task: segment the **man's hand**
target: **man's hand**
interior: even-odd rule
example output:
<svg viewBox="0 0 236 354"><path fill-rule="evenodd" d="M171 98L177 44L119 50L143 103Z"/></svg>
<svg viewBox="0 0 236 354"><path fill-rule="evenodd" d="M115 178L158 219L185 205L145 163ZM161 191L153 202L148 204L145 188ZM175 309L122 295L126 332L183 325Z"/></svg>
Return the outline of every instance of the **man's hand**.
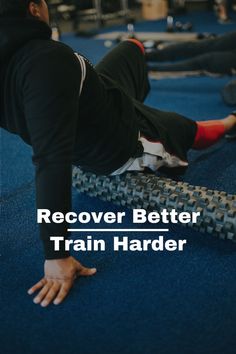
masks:
<svg viewBox="0 0 236 354"><path fill-rule="evenodd" d="M40 290L40 291L34 299L34 303L39 304L44 307L48 306L52 302L56 305L60 304L65 298L69 292L73 285L74 281L76 277L85 276L90 276L96 273L96 268L85 268L82 264L72 257L69 257L64 259L46 260L44 266L44 270L45 276L36 284L28 290L28 294L32 295L35 291Z"/></svg>

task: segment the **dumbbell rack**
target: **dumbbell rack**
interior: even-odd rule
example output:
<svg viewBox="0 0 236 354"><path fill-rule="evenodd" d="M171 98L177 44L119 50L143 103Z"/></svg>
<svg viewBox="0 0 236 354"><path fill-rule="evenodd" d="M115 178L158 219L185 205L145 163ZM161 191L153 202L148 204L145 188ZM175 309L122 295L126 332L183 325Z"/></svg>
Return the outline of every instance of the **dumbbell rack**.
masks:
<svg viewBox="0 0 236 354"><path fill-rule="evenodd" d="M129 15L129 11L128 0L119 0L120 6L120 10L108 13L104 13L103 6L106 0L94 0L91 2L92 7L87 9L83 10L77 12L76 21L75 27L78 27L78 23L87 21L91 22L92 21L96 23L98 28L102 27L106 21L121 17L126 19Z"/></svg>

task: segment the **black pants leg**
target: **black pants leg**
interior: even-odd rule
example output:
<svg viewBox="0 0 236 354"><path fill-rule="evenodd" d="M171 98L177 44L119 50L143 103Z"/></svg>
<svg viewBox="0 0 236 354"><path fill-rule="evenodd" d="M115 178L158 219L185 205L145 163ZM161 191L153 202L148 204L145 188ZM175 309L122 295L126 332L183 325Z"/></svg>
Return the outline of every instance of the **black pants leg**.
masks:
<svg viewBox="0 0 236 354"><path fill-rule="evenodd" d="M121 89L127 93L131 97L141 102L144 101L150 89L150 83L149 85L147 66L145 58L141 50L135 43L128 41L124 41L118 45L105 56L99 63L95 68L98 73L107 77L115 81L115 83L119 85Z"/></svg>

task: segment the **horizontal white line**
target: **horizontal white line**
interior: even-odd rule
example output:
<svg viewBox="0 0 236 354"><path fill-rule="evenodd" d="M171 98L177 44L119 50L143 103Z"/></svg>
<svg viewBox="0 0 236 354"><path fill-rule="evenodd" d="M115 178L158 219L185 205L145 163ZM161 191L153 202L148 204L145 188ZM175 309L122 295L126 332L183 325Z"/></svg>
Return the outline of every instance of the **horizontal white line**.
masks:
<svg viewBox="0 0 236 354"><path fill-rule="evenodd" d="M168 229L69 229L66 231L73 232L167 232L170 230Z"/></svg>

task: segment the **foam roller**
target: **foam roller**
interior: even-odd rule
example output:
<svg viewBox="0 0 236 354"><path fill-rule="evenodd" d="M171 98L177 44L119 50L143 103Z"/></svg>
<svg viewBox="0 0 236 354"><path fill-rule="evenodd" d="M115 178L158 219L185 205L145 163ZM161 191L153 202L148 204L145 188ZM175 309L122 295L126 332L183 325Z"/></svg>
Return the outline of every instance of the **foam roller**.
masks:
<svg viewBox="0 0 236 354"><path fill-rule="evenodd" d="M73 185L79 193L85 193L92 197L97 197L104 201L108 201L120 206L135 209L141 208L150 211L154 211L161 212L163 208L169 210L174 209L178 212L200 212L197 223L181 224L184 226L190 227L202 233L207 233L219 238L226 239L236 242L236 196L215 190L210 190L205 187L193 186L187 183L172 180L168 178L160 177L153 174L148 174L137 172L127 173L116 176L100 176L90 173L85 173L75 166L73 169Z"/></svg>

